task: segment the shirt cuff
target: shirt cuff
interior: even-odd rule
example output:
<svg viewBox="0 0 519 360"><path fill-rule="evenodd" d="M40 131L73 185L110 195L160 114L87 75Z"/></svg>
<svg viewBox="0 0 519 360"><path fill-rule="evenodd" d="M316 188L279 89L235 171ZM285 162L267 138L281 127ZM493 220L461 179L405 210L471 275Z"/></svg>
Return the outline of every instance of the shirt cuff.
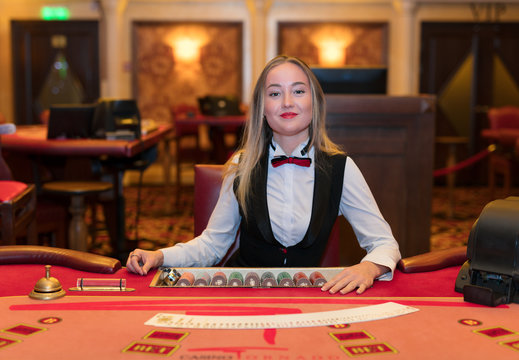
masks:
<svg viewBox="0 0 519 360"><path fill-rule="evenodd" d="M162 266L169 267L187 267L181 263L180 259L184 258L183 257L181 253L182 251L181 247L176 246L172 246L167 248L159 249L163 254L164 259L163 264Z"/></svg>
<svg viewBox="0 0 519 360"><path fill-rule="evenodd" d="M395 271L397 261L393 261L393 260L388 258L384 259L382 259L379 257L370 256L370 254L368 254L360 261L362 262L369 261L375 264L379 265L384 266L390 269L391 270L377 277L376 280L385 281L390 281L393 279L394 273L394 269Z"/></svg>

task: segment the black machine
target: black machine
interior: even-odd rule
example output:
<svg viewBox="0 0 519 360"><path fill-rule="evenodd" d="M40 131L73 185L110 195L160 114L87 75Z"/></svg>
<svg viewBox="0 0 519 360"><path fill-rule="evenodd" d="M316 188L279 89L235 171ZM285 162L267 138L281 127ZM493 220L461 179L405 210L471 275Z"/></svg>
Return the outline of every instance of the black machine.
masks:
<svg viewBox="0 0 519 360"><path fill-rule="evenodd" d="M321 85L322 89L325 94L387 94L387 69L383 67L368 67L370 68L356 67L326 68L321 67L313 67L312 71Z"/></svg>
<svg viewBox="0 0 519 360"><path fill-rule="evenodd" d="M455 290L464 294L465 301L491 306L495 306L512 302L519 303L519 197L510 197L493 201L486 205L470 232L467 249L467 260L461 269L456 280Z"/></svg>
<svg viewBox="0 0 519 360"><path fill-rule="evenodd" d="M92 137L96 138L119 139L128 139L126 140L140 139L141 135L141 118L138 106L135 100L124 100L119 99L115 100L100 100L97 105L93 119L92 128Z"/></svg>
<svg viewBox="0 0 519 360"><path fill-rule="evenodd" d="M240 107L240 101L238 97L230 95L225 96L207 96L198 98L200 112L205 115L217 116L240 115L242 114Z"/></svg>
<svg viewBox="0 0 519 360"><path fill-rule="evenodd" d="M49 119L47 137L48 139L75 138L90 138L92 129L92 121L96 105L94 104L57 104L51 106L49 110Z"/></svg>

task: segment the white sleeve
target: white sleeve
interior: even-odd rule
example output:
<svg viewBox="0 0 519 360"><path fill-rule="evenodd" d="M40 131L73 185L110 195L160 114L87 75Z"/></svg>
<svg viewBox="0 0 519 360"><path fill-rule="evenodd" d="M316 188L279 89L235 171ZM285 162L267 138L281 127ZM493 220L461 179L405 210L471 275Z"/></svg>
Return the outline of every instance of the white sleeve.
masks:
<svg viewBox="0 0 519 360"><path fill-rule="evenodd" d="M234 177L228 176L223 183L217 203L213 212L209 220L207 228L197 237L185 243L179 243L171 247L162 249L164 257L164 266L175 267L206 267L215 265L224 257L228 250L235 241L241 218L237 201L233 189L233 183Z"/></svg>
<svg viewBox="0 0 519 360"><path fill-rule="evenodd" d="M393 235L389 225L381 213L368 185L365 180L360 170L352 159L349 156L346 161L346 165L344 175L343 188L340 207L340 212L351 224L360 246L367 251L367 255L360 261L370 261L374 263L388 267L391 271L379 277L379 280L391 280L397 263L401 257L398 244Z"/></svg>

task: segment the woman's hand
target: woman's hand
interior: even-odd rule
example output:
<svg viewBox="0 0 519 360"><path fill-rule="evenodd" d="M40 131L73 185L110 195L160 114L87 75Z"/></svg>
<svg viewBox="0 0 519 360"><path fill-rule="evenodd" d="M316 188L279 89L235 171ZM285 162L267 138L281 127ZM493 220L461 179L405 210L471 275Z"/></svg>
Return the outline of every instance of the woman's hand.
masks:
<svg viewBox="0 0 519 360"><path fill-rule="evenodd" d="M373 285L374 279L383 274L390 271L388 267L376 264L372 262L366 261L350 267L347 267L326 283L325 283L321 289L323 291L328 291L333 294L339 291L341 294L345 294L357 289L357 294L361 294Z"/></svg>
<svg viewBox="0 0 519 360"><path fill-rule="evenodd" d="M140 275L146 275L150 269L158 267L162 265L164 260L163 254L160 250L154 251L149 251L137 249L129 254L126 265L127 269L131 272L136 273Z"/></svg>

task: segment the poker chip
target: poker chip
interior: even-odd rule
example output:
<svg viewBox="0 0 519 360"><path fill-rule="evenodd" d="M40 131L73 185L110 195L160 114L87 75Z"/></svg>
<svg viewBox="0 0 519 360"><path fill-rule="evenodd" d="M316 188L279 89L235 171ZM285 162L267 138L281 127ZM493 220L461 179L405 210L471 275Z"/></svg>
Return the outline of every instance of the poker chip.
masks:
<svg viewBox="0 0 519 360"><path fill-rule="evenodd" d="M310 280L313 286L317 287L321 287L326 283L326 279L320 272L316 271L314 272L312 272L310 276Z"/></svg>
<svg viewBox="0 0 519 360"><path fill-rule="evenodd" d="M307 287L311 286L311 283L307 276L304 272L298 272L294 274L293 279L293 283L298 287Z"/></svg>
<svg viewBox="0 0 519 360"><path fill-rule="evenodd" d="M251 272L253 271L249 272L248 272L245 277L245 286L254 287L258 287L261 285L261 281L259 275L255 272Z"/></svg>
<svg viewBox="0 0 519 360"><path fill-rule="evenodd" d="M214 273L211 283L212 286L226 286L227 284L227 278L225 274L221 271L217 271L219 272Z"/></svg>
<svg viewBox="0 0 519 360"><path fill-rule="evenodd" d="M288 272L284 271L282 272L280 272L277 277L277 282L279 286L286 287L293 287L294 285L292 278Z"/></svg>
<svg viewBox="0 0 519 360"><path fill-rule="evenodd" d="M207 286L211 283L211 279L210 275L206 272L201 273L203 274L198 275L198 276L194 282L194 286Z"/></svg>
<svg viewBox="0 0 519 360"><path fill-rule="evenodd" d="M230 286L243 286L244 281L243 276L240 272L236 271L230 274L228 284Z"/></svg>
<svg viewBox="0 0 519 360"><path fill-rule="evenodd" d="M261 286L264 287L273 287L277 285L276 278L275 278L273 273L269 271L265 272L264 272L261 277Z"/></svg>
<svg viewBox="0 0 519 360"><path fill-rule="evenodd" d="M176 284L178 286L191 286L194 284L195 278L194 274L190 272L184 272L179 279Z"/></svg>

